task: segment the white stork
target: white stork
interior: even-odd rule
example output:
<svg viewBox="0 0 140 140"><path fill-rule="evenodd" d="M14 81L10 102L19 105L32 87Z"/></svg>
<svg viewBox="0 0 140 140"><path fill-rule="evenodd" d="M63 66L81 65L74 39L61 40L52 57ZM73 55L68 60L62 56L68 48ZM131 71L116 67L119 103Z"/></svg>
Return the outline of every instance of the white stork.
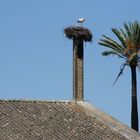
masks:
<svg viewBox="0 0 140 140"><path fill-rule="evenodd" d="M83 23L85 20L85 18L79 18L77 22L79 23Z"/></svg>
<svg viewBox="0 0 140 140"><path fill-rule="evenodd" d="M77 22L80 23L81 27L82 25L82 24L85 20L85 18L79 18Z"/></svg>

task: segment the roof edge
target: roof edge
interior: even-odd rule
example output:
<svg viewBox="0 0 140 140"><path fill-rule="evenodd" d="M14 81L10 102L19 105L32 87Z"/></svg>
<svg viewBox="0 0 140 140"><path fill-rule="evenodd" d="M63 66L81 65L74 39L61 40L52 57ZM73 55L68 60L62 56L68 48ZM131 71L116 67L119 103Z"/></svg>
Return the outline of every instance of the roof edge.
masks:
<svg viewBox="0 0 140 140"><path fill-rule="evenodd" d="M139 133L136 131L132 129L126 125L114 118L106 113L95 107L89 102L85 102L80 101L76 102L76 103L83 108L86 114L92 116L96 117L100 121L106 125L110 127L115 131L116 131L125 137L129 140L140 140L140 133ZM105 120L107 121L104 121Z"/></svg>
<svg viewBox="0 0 140 140"><path fill-rule="evenodd" d="M0 102L36 102L40 103L43 102L41 103L50 102L54 103L57 102L62 103L66 103L73 102L73 100L45 100L39 99L41 100L37 99L39 100L29 99L0 99Z"/></svg>
<svg viewBox="0 0 140 140"><path fill-rule="evenodd" d="M101 122L107 126L111 128L115 131L119 133L127 139L130 140L140 140L140 133L139 133L132 129L127 126L116 119L112 117L106 113L95 107L88 101L83 101L67 100L32 100L16 99L9 99L11 100L7 99L0 99L0 102L19 102L36 103L63 103L70 104L68 103L78 105L78 106L83 108L81 109L88 115L92 117L92 116L95 117Z"/></svg>

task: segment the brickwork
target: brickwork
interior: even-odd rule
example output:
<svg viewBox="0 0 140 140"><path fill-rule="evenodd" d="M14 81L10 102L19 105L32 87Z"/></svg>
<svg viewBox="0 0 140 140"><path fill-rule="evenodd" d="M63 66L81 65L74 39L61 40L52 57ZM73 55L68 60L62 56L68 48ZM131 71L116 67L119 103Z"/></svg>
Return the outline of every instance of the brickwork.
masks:
<svg viewBox="0 0 140 140"><path fill-rule="evenodd" d="M79 101L83 101L84 99L84 75L83 77L84 71L84 52L83 41L81 40L75 40L77 39L73 40L73 96L74 100Z"/></svg>

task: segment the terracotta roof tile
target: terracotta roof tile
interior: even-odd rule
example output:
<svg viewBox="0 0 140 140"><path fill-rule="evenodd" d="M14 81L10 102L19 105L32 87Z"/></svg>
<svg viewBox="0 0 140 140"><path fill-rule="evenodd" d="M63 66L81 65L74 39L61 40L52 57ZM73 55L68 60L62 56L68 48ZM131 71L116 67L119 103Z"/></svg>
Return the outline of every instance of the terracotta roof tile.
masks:
<svg viewBox="0 0 140 140"><path fill-rule="evenodd" d="M117 121L108 115L97 109L93 107L87 102L76 102L70 101L72 102L58 101L5 101L1 100L0 103L0 140L140 140L140 134L131 129Z"/></svg>

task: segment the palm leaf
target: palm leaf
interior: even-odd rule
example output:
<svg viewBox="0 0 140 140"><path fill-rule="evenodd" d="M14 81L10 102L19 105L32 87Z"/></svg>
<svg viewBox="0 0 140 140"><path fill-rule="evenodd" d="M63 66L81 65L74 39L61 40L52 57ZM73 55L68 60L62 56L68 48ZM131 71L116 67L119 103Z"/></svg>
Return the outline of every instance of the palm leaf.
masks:
<svg viewBox="0 0 140 140"><path fill-rule="evenodd" d="M124 56L123 56L119 53L113 50L108 50L110 51L106 51L102 52L102 55L105 56L115 55L121 58L124 58Z"/></svg>
<svg viewBox="0 0 140 140"><path fill-rule="evenodd" d="M130 63L133 61L138 61L136 60L138 55L137 52L133 52L135 53L131 54L128 60L129 64Z"/></svg>
<svg viewBox="0 0 140 140"><path fill-rule="evenodd" d="M140 43L140 24L136 21L134 24L134 30L133 28L134 32L134 35L133 35L135 38L135 44L137 47L138 49L140 46L139 47Z"/></svg>
<svg viewBox="0 0 140 140"><path fill-rule="evenodd" d="M128 63L124 63L120 69L120 71L118 75L113 84L113 86L114 86L119 78L123 73L123 71L125 67L127 64Z"/></svg>
<svg viewBox="0 0 140 140"><path fill-rule="evenodd" d="M125 22L124 24L125 30L126 30L127 36L128 39L126 40L132 41L133 37L131 30L131 26L130 22L128 26Z"/></svg>
<svg viewBox="0 0 140 140"><path fill-rule="evenodd" d="M126 48L127 46L126 46L126 35L125 32L122 31L121 32L117 29L116 28L113 28L112 30L113 32L118 38L121 41L123 47ZM121 33L122 32L122 33Z"/></svg>
<svg viewBox="0 0 140 140"><path fill-rule="evenodd" d="M106 39L100 39L100 40L99 44L103 46L105 46L112 49L121 54L124 54L124 50L122 46L115 41L108 37L104 35L102 36Z"/></svg>
<svg viewBox="0 0 140 140"><path fill-rule="evenodd" d="M123 29L119 28L121 29L119 29L121 34L124 36L126 42L127 34L124 30L123 32Z"/></svg>
<svg viewBox="0 0 140 140"><path fill-rule="evenodd" d="M120 43L119 43L105 35L104 34L102 40L101 38L99 44L108 48L110 48L110 50L105 51L101 54L104 56L115 55L125 59L125 60L129 65L134 64L138 65L138 63L140 55L140 23L136 21L133 23L129 22L128 24L125 23L123 24L124 28L125 29L119 28L120 29L112 28L112 31L116 36L119 39Z"/></svg>

